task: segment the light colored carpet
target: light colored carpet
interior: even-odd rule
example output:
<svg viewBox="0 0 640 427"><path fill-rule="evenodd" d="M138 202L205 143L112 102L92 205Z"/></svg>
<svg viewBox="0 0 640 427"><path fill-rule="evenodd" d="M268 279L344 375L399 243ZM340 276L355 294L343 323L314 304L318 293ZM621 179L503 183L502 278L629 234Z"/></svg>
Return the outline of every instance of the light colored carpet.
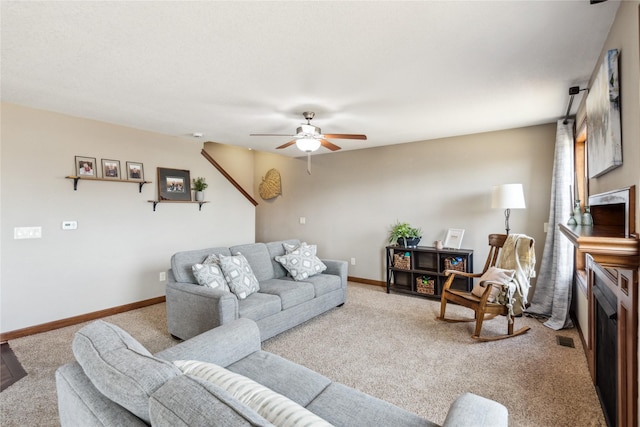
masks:
<svg viewBox="0 0 640 427"><path fill-rule="evenodd" d="M497 400L510 409L510 426L606 426L587 368L586 359L576 330L551 331L533 318L518 318L515 325L527 324L533 329L523 336L495 342L480 343L470 339L473 323L454 324L435 321L440 302L395 294L387 294L379 287L350 283L348 299L346 304L264 342L263 348L306 366L340 382L419 414L432 421L442 423L451 402L462 392L469 391ZM27 377L0 393L0 424L4 427L29 425L58 426L54 374L58 366L73 360L70 343L74 334L82 324L11 341L11 346L28 373ZM164 303L105 318L129 332L153 353L176 343L167 333ZM484 323L486 332L503 333L507 320L499 318ZM573 338L576 349L556 345L556 335ZM460 307L451 307L450 313L464 315L471 312Z"/></svg>

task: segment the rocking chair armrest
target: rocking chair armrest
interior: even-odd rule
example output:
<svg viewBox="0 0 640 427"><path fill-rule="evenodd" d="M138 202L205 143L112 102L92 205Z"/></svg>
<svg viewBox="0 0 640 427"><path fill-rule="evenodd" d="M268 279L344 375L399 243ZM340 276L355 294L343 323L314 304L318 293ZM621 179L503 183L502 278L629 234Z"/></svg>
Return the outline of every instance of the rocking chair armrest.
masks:
<svg viewBox="0 0 640 427"><path fill-rule="evenodd" d="M477 278L482 276L482 273L470 273L457 270L453 270L449 269L444 271L444 275L447 276L451 275L451 274L455 275L459 275L465 277Z"/></svg>

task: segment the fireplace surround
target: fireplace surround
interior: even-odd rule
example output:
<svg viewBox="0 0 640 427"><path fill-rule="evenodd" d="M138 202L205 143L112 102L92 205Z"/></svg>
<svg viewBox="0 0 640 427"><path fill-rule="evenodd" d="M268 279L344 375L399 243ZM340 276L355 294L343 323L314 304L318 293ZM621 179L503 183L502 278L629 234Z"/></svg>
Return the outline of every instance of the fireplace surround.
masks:
<svg viewBox="0 0 640 427"><path fill-rule="evenodd" d="M591 196L589 202L594 220L594 226L570 226L559 224L560 231L571 241L575 248L575 275L577 286L586 288L588 313L588 326L586 331L582 330L583 344L592 378L599 395L605 415L610 426L638 426L638 277L640 247L638 237L635 231L635 186Z"/></svg>

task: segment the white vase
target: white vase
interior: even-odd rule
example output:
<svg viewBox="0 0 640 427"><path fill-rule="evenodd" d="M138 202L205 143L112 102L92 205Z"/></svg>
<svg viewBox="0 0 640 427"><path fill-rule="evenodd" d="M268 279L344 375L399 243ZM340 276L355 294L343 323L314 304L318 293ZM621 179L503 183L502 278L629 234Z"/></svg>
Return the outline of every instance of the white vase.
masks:
<svg viewBox="0 0 640 427"><path fill-rule="evenodd" d="M195 194L195 201L204 201L204 192L202 191L196 191Z"/></svg>

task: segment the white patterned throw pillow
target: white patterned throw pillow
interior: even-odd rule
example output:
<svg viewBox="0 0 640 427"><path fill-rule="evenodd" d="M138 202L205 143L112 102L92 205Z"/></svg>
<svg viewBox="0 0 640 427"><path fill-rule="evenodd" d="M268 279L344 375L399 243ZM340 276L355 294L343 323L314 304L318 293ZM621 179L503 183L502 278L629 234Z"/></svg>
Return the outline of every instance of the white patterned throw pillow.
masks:
<svg viewBox="0 0 640 427"><path fill-rule="evenodd" d="M308 243L304 242L300 243L299 245L295 244L293 245L285 242L283 245L286 254L289 254L300 248L307 249L311 251L313 255L316 255L317 249L317 245L309 245Z"/></svg>
<svg viewBox="0 0 640 427"><path fill-rule="evenodd" d="M304 407L284 396L244 376L231 371L212 363L184 360L178 360L173 362L184 374L199 378L215 385L225 390L235 398L255 411L271 423L277 426L286 427L302 426L315 427L331 427L332 425Z"/></svg>
<svg viewBox="0 0 640 427"><path fill-rule="evenodd" d="M276 256L275 260L283 266L296 281L301 281L320 273L327 269L327 266L315 255L316 251L316 245L304 245L306 246L301 245L296 249L282 256Z"/></svg>
<svg viewBox="0 0 640 427"><path fill-rule="evenodd" d="M217 264L210 263L208 264L204 263L202 264L194 264L192 267L192 271L197 281L200 285L212 288L218 288L226 291L230 291L229 287L220 266Z"/></svg>
<svg viewBox="0 0 640 427"><path fill-rule="evenodd" d="M259 291L259 283L248 262L242 254L239 253L232 256L219 255L220 263L225 278L232 292L240 299L244 299L253 293Z"/></svg>

